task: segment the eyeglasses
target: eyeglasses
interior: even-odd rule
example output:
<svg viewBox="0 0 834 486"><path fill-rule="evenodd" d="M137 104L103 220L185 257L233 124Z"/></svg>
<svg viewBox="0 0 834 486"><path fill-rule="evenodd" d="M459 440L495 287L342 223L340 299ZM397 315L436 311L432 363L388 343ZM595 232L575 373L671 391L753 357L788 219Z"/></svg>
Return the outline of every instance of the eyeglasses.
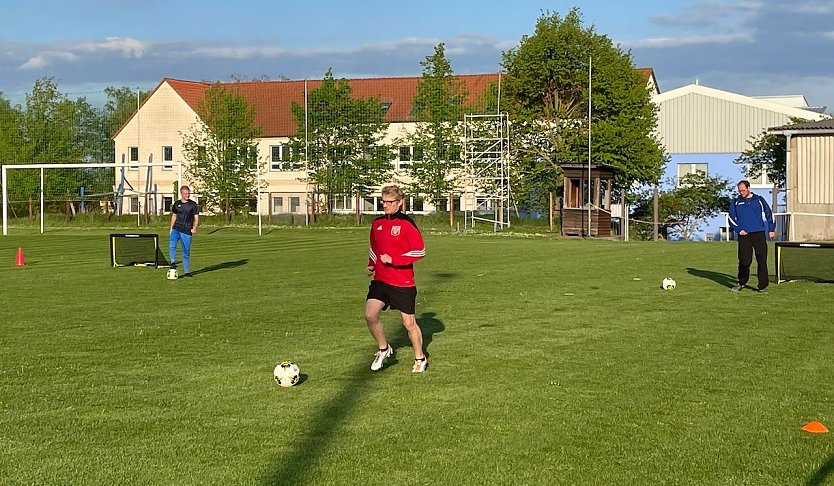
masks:
<svg viewBox="0 0 834 486"><path fill-rule="evenodd" d="M382 204L393 204L399 201L400 200L382 200Z"/></svg>

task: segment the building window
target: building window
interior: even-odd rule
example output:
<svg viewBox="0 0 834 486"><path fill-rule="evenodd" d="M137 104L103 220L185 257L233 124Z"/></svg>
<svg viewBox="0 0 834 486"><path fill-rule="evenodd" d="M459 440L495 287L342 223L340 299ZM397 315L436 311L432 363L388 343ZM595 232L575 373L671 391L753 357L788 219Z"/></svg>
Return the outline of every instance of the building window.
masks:
<svg viewBox="0 0 834 486"><path fill-rule="evenodd" d="M412 198L412 199L410 211L420 212L424 211L424 202L423 198L419 197L416 197Z"/></svg>
<svg viewBox="0 0 834 486"><path fill-rule="evenodd" d="M681 179L686 175L700 173L704 175L708 175L708 163L677 163L677 180L679 185Z"/></svg>
<svg viewBox="0 0 834 486"><path fill-rule="evenodd" d="M171 170L173 167L173 146L162 146L162 160L165 165L163 166L163 170Z"/></svg>
<svg viewBox="0 0 834 486"><path fill-rule="evenodd" d="M138 170L139 152L139 147L129 147L129 162L131 162L129 169Z"/></svg>
<svg viewBox="0 0 834 486"><path fill-rule="evenodd" d="M163 196L162 198L163 208L162 208L165 213L170 213L173 202L173 197L171 196Z"/></svg>
<svg viewBox="0 0 834 486"><path fill-rule="evenodd" d="M766 172L768 168L767 166L764 166L762 171L759 177L754 178L748 177L751 187L760 188L772 188L773 183L768 177ZM747 166L748 174L750 169L749 165Z"/></svg>
<svg viewBox="0 0 834 486"><path fill-rule="evenodd" d="M138 196L134 196L130 198L130 208L131 213L138 213L139 211L139 198Z"/></svg>
<svg viewBox="0 0 834 486"><path fill-rule="evenodd" d="M300 197L289 197L290 213L294 214L298 214L299 213L300 201Z"/></svg>
<svg viewBox="0 0 834 486"><path fill-rule="evenodd" d="M272 200L272 213L275 214L281 214L284 212L283 197L273 197Z"/></svg>
<svg viewBox="0 0 834 486"><path fill-rule="evenodd" d="M334 210L353 210L353 196L348 196L342 195L340 196L334 196L332 202Z"/></svg>
<svg viewBox="0 0 834 486"><path fill-rule="evenodd" d="M297 165L292 160L291 146L285 144L277 145L270 146L270 159L271 163L270 168L274 171L281 171L298 170Z"/></svg>
<svg viewBox="0 0 834 486"><path fill-rule="evenodd" d="M398 160L399 158L399 166L401 169L409 166L412 159L412 152L413 146L400 146L399 149Z"/></svg>

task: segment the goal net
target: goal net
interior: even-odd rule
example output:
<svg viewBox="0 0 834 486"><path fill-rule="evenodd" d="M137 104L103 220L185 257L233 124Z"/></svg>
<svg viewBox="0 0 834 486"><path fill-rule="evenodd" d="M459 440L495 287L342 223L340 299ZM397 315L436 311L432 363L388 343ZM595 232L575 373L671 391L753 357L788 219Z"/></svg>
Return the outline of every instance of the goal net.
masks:
<svg viewBox="0 0 834 486"><path fill-rule="evenodd" d="M141 266L166 267L170 265L159 247L159 238L158 234L110 234L110 241L111 267L132 266Z"/></svg>
<svg viewBox="0 0 834 486"><path fill-rule="evenodd" d="M177 191L182 179L182 164L178 162L158 163L143 163L135 162L128 165L112 163L84 164L66 164L62 163L44 164L2 165L2 187L3 235L7 235L9 224L19 227L35 226L39 224L42 234L47 223L51 226L66 226L83 222L106 226L142 225L143 218L146 223L152 216L164 215L177 197Z"/></svg>
<svg viewBox="0 0 834 486"><path fill-rule="evenodd" d="M777 283L794 280L800 280L818 282L834 282L834 243L810 243L788 242L775 242L776 273Z"/></svg>

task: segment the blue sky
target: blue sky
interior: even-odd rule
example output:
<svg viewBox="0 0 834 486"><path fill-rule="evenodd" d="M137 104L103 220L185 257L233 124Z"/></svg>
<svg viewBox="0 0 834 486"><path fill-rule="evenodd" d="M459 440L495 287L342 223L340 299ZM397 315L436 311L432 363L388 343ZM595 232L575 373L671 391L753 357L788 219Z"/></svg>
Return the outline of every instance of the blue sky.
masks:
<svg viewBox="0 0 834 486"><path fill-rule="evenodd" d="M834 112L834 0L694 0L595 1L573 2L516 0L511 2L459 0L407 2L373 0L297 2L281 0L251 0L247 2L138 0L32 0L4 6L0 46L0 92L18 102L38 77L55 76L62 92L84 94L112 85L151 88L163 77L203 80L227 80L233 75L277 78L282 75L294 79L321 77L329 66L338 77L419 75L419 63L438 42L444 42L456 73L497 72L502 51L514 47L522 36L531 34L542 9L565 13L576 4L587 22L631 52L637 65L654 67L662 91L693 82L750 95L804 94L812 105L827 105Z"/></svg>

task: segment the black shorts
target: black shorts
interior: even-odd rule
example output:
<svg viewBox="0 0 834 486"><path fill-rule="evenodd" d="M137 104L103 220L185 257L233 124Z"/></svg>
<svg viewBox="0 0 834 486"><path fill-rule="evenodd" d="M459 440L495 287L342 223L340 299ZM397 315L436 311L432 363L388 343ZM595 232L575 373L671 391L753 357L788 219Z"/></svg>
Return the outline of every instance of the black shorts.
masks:
<svg viewBox="0 0 834 486"><path fill-rule="evenodd" d="M411 315L415 314L417 290L415 286L409 287L402 287L394 286L378 281L374 280L370 282L368 294L366 299L373 299L378 300L384 303L383 311L389 308L401 311L402 313Z"/></svg>

